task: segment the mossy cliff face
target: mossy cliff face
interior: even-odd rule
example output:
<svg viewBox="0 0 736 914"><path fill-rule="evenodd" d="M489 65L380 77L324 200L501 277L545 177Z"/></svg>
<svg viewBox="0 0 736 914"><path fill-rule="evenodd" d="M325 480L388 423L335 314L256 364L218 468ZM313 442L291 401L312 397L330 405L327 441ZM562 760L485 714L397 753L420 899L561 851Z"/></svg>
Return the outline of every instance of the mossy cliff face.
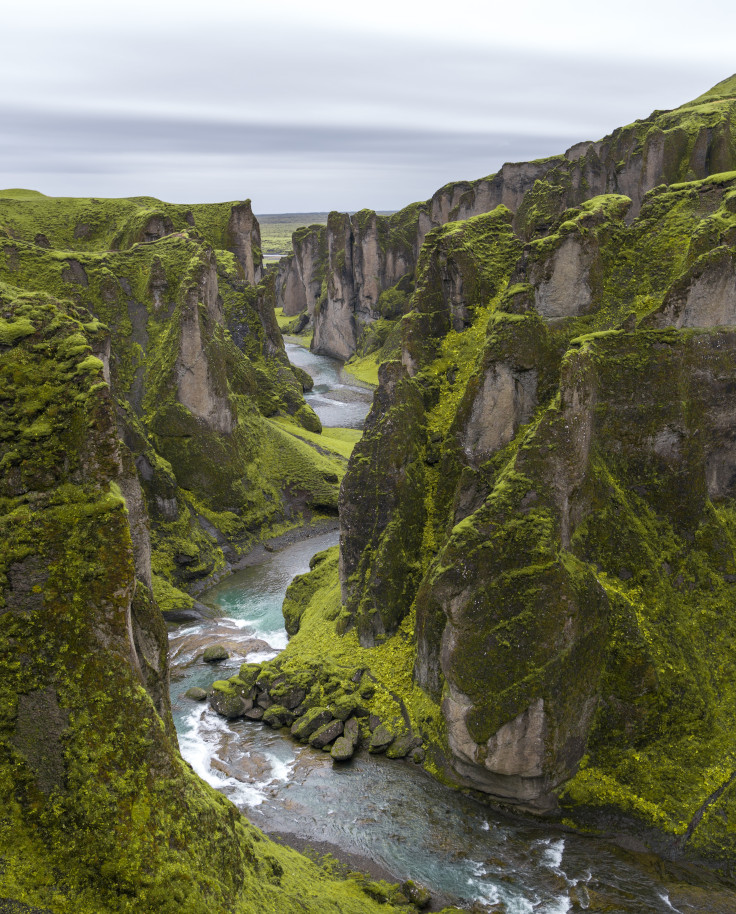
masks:
<svg viewBox="0 0 736 914"><path fill-rule="evenodd" d="M293 316L305 310L313 317L316 305L320 299L327 263L327 237L325 225L313 225L308 227L298 229L293 235L293 255L280 259L276 280L276 297L275 306L283 309L284 316Z"/></svg>
<svg viewBox="0 0 736 914"><path fill-rule="evenodd" d="M300 444L267 418L283 416L316 433L320 422L304 401L301 381L290 368L275 319L273 277L253 285L260 271L259 232L248 202L184 208L143 200L102 201L58 200L25 194L0 199L0 222L7 230L0 238L0 278L20 288L47 292L87 308L98 321L96 348L117 403L120 433L134 457L153 523L154 586L166 609L191 606L192 599L170 587L189 588L197 580L222 570L267 529L300 522L316 512L335 512L337 504L336 476L342 475L343 464ZM150 240L140 242L130 225L143 225ZM53 249L50 242L80 244L80 250ZM49 228L43 246L35 237L45 225Z"/></svg>
<svg viewBox="0 0 736 914"><path fill-rule="evenodd" d="M341 576L345 604L338 622L379 658L395 640L414 636L413 680L442 713L443 729L433 746L447 755L449 776L504 803L588 825L632 829L663 853L713 861L732 873L735 691L731 688L736 542L733 538L736 415L731 402L736 361L734 259L736 252L736 173L658 187L645 196L632 221L633 200L607 193L568 209L523 243L517 235L514 216L505 208L431 231L426 238L408 311L401 320L401 359L384 365L365 437L355 449L342 489Z"/></svg>
<svg viewBox="0 0 736 914"><path fill-rule="evenodd" d="M547 232L565 210L603 193L623 195L630 199L628 221L637 217L645 195L657 185L695 180L736 168L734 145L734 103L736 83L732 77L698 99L670 112L658 111L595 142L580 143L558 156L534 162L506 164L497 174L477 180L451 183L437 191L430 200L414 204L386 218L366 210L353 216L332 213L327 229L313 227L312 235L294 234L294 255L284 262L280 304L288 315L307 309L314 324L314 351L344 359L363 349L362 342L370 325L384 316L378 299L403 279L410 284L416 279L420 251L426 235L439 226L491 211L501 204L513 212L515 232L525 241ZM560 251L550 287L539 294L550 299L550 307L555 307L555 273L577 269L577 259L586 253L570 244ZM579 309L588 306L584 288L580 288L575 299Z"/></svg>
<svg viewBox="0 0 736 914"><path fill-rule="evenodd" d="M132 456L118 436L116 406L89 341L97 331L97 321L83 309L41 293L26 293L1 285L0 294L0 770L0 897L57 914L105 914L109 912L221 912L366 912L380 909L360 880L336 881L329 873L283 846L272 844L224 798L199 780L180 758L169 708L165 628L148 586L151 575L146 555L147 521Z"/></svg>

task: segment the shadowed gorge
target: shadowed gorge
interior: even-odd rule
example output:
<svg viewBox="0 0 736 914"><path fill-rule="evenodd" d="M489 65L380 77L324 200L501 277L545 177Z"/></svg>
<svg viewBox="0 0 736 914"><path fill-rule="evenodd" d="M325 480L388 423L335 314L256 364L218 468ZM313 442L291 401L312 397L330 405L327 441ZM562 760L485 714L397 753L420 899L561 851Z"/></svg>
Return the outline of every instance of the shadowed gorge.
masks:
<svg viewBox="0 0 736 914"><path fill-rule="evenodd" d="M544 160L506 165L495 176L444 186L430 199L389 215L330 213L326 223L296 229L291 254L264 270L259 226L249 201L186 206L143 197L115 200L53 198L22 190L0 191L0 897L49 912L357 912L422 909L430 894L411 880L397 886L269 839L181 758L174 720L188 674L204 721L227 722L230 744L263 725L302 745L295 760L320 752L349 794L352 758L383 756L418 780L427 774L479 802L565 834L613 839L676 864L682 903L691 889L734 911L736 732L734 653L736 640L736 76L701 97ZM328 536L287 588L278 644L249 629L250 613L220 617L210 588L302 536ZM567 910L596 910L586 888L561 878ZM230 781L248 782L231 755L215 759ZM485 900L483 910L512 911L511 902ZM169 644L178 668L170 694ZM438 892L431 909L457 898Z"/></svg>

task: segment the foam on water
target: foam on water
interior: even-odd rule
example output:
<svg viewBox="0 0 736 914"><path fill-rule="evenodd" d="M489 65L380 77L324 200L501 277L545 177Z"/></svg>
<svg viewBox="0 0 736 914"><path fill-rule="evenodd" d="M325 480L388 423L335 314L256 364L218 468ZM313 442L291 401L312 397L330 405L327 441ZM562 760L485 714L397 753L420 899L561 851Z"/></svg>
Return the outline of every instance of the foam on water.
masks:
<svg viewBox="0 0 736 914"><path fill-rule="evenodd" d="M186 718L187 729L179 733L180 750L183 758L189 763L196 774L213 787L227 795L236 805L254 807L264 802L267 797L258 784L246 784L217 770L211 766L210 761L214 753L213 747L218 744L227 730L227 722L208 709L203 710L197 709Z"/></svg>
<svg viewBox="0 0 736 914"><path fill-rule="evenodd" d="M552 902L546 904L539 910L545 914L565 914L572 908L572 902L566 895L560 897Z"/></svg>
<svg viewBox="0 0 736 914"><path fill-rule="evenodd" d="M283 782L288 782L296 766L296 757L288 761L281 760L274 753L265 753L267 758L272 767L272 776L267 783L273 783L278 781Z"/></svg>
<svg viewBox="0 0 736 914"><path fill-rule="evenodd" d="M564 837L554 841L551 839L542 839L535 844L544 848L541 861L543 865L561 874L561 866L565 845Z"/></svg>

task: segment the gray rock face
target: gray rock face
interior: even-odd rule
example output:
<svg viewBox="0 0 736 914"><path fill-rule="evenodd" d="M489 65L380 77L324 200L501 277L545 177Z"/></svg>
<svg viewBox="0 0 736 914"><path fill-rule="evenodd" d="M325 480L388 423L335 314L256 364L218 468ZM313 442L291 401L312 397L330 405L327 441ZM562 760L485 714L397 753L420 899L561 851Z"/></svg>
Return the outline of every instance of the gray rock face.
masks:
<svg viewBox="0 0 736 914"><path fill-rule="evenodd" d="M523 712L511 721L501 727L487 742L487 753L484 764L489 771L508 776L517 776L527 778L540 778L544 772L544 741L546 734L546 718L544 710L544 701L540 697Z"/></svg>
<svg viewBox="0 0 736 914"><path fill-rule="evenodd" d="M22 756L35 775L38 786L44 793L49 794L56 788L64 789L66 781L66 765L64 759L63 737L69 722L69 712L59 706L57 694L53 689L47 688L19 696L16 721L10 742Z"/></svg>
<svg viewBox="0 0 736 914"><path fill-rule="evenodd" d="M158 310L164 306L164 297L169 290L169 286L163 265L159 258L154 258L152 263L148 286L155 309Z"/></svg>
<svg viewBox="0 0 736 914"><path fill-rule="evenodd" d="M62 280L65 282L82 286L86 288L89 284L88 278L83 266L77 259L68 259L66 266L62 272Z"/></svg>
<svg viewBox="0 0 736 914"><path fill-rule="evenodd" d="M173 224L170 218L162 214L155 214L146 223L140 233L139 241L149 243L156 241L173 232Z"/></svg>
<svg viewBox="0 0 736 914"><path fill-rule="evenodd" d="M463 436L463 446L469 460L477 466L511 440L520 426L531 418L537 403L537 370L522 370L505 363L494 363L486 371L482 385L475 399Z"/></svg>
<svg viewBox="0 0 736 914"><path fill-rule="evenodd" d="M577 316L584 313L590 306L592 298L589 277L593 256L584 250L583 245L577 237L567 236L550 260L539 269L531 271L530 280L535 287L535 305L540 314L548 320Z"/></svg>
<svg viewBox="0 0 736 914"><path fill-rule="evenodd" d="M208 262L204 265L200 279L188 291L184 305L176 370L178 382L178 401L211 430L227 434L233 431L234 419L226 393L224 383L218 383L209 362L204 342L208 335L202 332L201 320L207 320L212 326L207 329L213 330L215 325L223 325L224 319L221 303L218 296L218 285L215 259L210 251ZM204 305L206 315L200 316L199 302Z"/></svg>
<svg viewBox="0 0 736 914"><path fill-rule="evenodd" d="M355 351L358 335L358 327L356 321L355 280L353 269L353 252L351 220L347 214L330 213L327 227L328 265L327 280L327 299L314 313L314 335L312 348L315 352L345 360Z"/></svg>
<svg viewBox="0 0 736 914"><path fill-rule="evenodd" d="M724 246L717 248L697 260L685 278L669 291L660 310L651 323L658 327L673 326L679 329L684 327L707 328L736 325L736 252Z"/></svg>
<svg viewBox="0 0 736 914"><path fill-rule="evenodd" d="M311 320L314 314L316 305L320 297L327 264L327 228L323 225L314 225L297 230L292 236L293 254L280 260L275 287L275 306L283 308L284 315L292 316L306 310Z"/></svg>
<svg viewBox="0 0 736 914"><path fill-rule="evenodd" d="M235 255L243 271L245 279L251 286L258 283L262 276L262 266L260 254L254 256L254 247L260 253L261 241L259 224L252 212L250 200L233 205L228 225L229 246Z"/></svg>
<svg viewBox="0 0 736 914"><path fill-rule="evenodd" d="M428 232L451 221L468 219L503 205L515 213L515 225L520 236L529 238L533 229L544 231L565 210L595 196L612 193L628 196L632 202L627 222L638 216L644 196L658 184L703 177L733 168L736 160L727 122L712 126L706 113L688 132L678 126L676 113L655 112L647 119L618 130L599 141L578 143L559 156L533 162L504 164L497 174L474 181L456 182L438 190L431 199L386 218L364 211L353 216L333 213L323 236L330 253L327 263L319 243L302 236L295 240L293 257L280 269L281 303L287 315L308 309L315 322L314 350L343 360L355 352L364 323L375 320L378 296L416 268L420 250ZM588 274L590 266L585 249L570 239L560 248L548 276L538 285L537 308L550 321L583 313L591 302ZM324 278L328 296L315 308Z"/></svg>

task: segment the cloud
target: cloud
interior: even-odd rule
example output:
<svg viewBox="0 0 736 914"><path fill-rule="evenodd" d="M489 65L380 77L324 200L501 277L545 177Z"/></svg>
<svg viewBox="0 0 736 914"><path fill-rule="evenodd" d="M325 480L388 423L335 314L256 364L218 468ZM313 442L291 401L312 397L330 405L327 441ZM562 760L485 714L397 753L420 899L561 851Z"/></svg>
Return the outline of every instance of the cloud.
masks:
<svg viewBox="0 0 736 914"><path fill-rule="evenodd" d="M648 7L627 27L583 3L568 2L562 11L535 0L501 8L471 0L454 0L451 16L431 3L419 6L379 0L368 7L329 2L306 5L287 0L275 7L215 0L205 5L131 0L123 7L76 0L63 5L31 0L6 12L0 84L14 87L0 106L0 183L28 184L53 194L150 194L173 200L229 199L249 195L261 211L370 207L395 208L425 197L450 180L493 173L503 162L559 153L575 141L596 138L654 109L678 105L728 75L717 40L709 45L710 59L683 54L682 43L701 28L699 22L682 24L674 37L670 20L653 34L654 13ZM575 31L569 27L572 14L579 15Z"/></svg>
<svg viewBox="0 0 736 914"><path fill-rule="evenodd" d="M4 130L0 144L0 183L31 186L53 194L99 194L103 186L107 195L151 194L184 201L251 196L260 211L293 210L295 203L304 209L321 202L320 208L358 209L365 205L390 209L428 196L445 181L490 174L511 158L529 159L562 150L574 137L515 134L450 133L445 131L240 124L222 121L23 111L0 108Z"/></svg>

